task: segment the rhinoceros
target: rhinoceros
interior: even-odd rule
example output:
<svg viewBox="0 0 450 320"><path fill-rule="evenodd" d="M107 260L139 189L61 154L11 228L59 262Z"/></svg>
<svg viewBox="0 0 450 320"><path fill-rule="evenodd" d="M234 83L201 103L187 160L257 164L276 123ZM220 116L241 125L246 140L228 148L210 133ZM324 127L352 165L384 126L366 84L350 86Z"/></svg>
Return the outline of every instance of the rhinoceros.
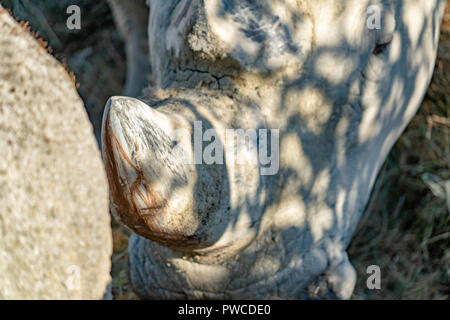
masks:
<svg viewBox="0 0 450 320"><path fill-rule="evenodd" d="M378 172L390 149L419 107L433 73L445 0L370 1L366 0L183 0L150 0L148 25L151 77L146 94L138 99L133 94L111 97L106 104L102 125L102 154L109 181L111 212L133 231L129 244L128 275L133 288L141 298L254 299L351 298L357 275L349 260L346 249L367 202ZM130 57L131 64L136 63L132 77L140 77L137 62Z"/></svg>

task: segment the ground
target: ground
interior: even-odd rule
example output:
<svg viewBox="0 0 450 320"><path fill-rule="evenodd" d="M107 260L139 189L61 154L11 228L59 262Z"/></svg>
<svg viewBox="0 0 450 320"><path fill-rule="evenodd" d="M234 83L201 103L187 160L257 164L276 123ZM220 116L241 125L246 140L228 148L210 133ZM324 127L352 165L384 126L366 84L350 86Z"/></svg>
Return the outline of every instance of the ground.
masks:
<svg viewBox="0 0 450 320"><path fill-rule="evenodd" d="M446 15L442 28L439 54L432 83L420 110L392 150L378 178L366 211L360 222L349 249L349 255L358 272L358 280L353 299L450 299L450 95L450 13L448 0ZM98 135L100 129L99 116L108 97L121 93L125 76L125 64L123 42L116 30L110 11L105 1L79 0L40 1L20 0L4 0L1 4L12 10L14 15L22 20L29 21L32 29L48 42L55 56L68 65L68 69L74 73L79 84L79 91ZM112 272L113 280L113 294L115 299L135 299L136 297L129 286L124 269L127 253L127 243L129 232L113 220L114 251ZM65 24L67 17L65 10L70 3L80 5L82 13L82 29L69 31ZM366 268L371 265L378 265L381 269L381 290L368 290L366 284L367 277Z"/></svg>

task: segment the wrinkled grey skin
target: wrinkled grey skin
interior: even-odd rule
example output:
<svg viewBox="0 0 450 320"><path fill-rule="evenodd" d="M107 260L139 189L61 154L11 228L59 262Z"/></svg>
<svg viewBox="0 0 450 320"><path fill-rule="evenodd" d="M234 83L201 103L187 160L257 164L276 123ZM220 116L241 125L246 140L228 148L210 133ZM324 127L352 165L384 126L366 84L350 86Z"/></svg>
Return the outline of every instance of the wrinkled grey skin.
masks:
<svg viewBox="0 0 450 320"><path fill-rule="evenodd" d="M439 32L445 1L435 0L372 1L366 0L271 1L219 0L200 1L152 0L150 4L149 43L152 71L151 94L143 102L132 98L114 97L109 100L104 114L102 135L103 155L111 190L111 211L135 232L129 243L129 277L134 290L143 298L351 298L357 274L347 258L346 249L367 202L377 174L390 149L419 107L432 75L437 49ZM238 165L226 161L225 165L187 165L173 149L174 145L181 146L181 154L191 152L193 141L175 137L176 129L192 130L194 121L200 121L207 127L215 128L223 145L225 128L256 128L279 129L279 171L274 175L259 175L261 165L253 163ZM367 7L376 3L381 9L381 29L371 30L367 26ZM238 149L237 157L245 157L245 150Z"/></svg>

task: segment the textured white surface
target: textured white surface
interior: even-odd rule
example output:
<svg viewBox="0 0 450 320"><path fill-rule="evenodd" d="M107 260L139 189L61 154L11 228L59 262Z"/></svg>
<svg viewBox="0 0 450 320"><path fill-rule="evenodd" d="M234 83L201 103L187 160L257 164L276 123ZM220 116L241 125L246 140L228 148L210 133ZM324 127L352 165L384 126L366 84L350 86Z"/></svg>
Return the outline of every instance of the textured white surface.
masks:
<svg viewBox="0 0 450 320"><path fill-rule="evenodd" d="M54 58L0 6L0 299L101 299L110 278L110 258L112 251L107 182L92 128L73 81L62 65Z"/></svg>

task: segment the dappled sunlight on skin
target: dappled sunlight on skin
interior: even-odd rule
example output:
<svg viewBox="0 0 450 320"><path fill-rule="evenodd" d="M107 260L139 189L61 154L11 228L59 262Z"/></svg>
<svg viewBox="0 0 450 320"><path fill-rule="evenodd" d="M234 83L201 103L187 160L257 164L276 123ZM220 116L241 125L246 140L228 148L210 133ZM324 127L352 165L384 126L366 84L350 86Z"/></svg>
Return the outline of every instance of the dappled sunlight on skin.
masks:
<svg viewBox="0 0 450 320"><path fill-rule="evenodd" d="M322 91L317 89L298 91L297 88L292 88L292 90L288 90L285 95L285 105L286 111L290 113L289 116L293 117L297 117L302 120L303 124L309 131L315 135L319 135L323 133L324 129L332 114L332 107L326 100Z"/></svg>
<svg viewBox="0 0 450 320"><path fill-rule="evenodd" d="M350 127L349 119L346 117L342 117L344 118L341 118L336 128L336 131L334 139L336 142L336 165L338 168L342 168L345 164L346 154L346 150L348 143L347 134L349 131L349 125Z"/></svg>
<svg viewBox="0 0 450 320"><path fill-rule="evenodd" d="M379 176L366 211L351 244L350 254L359 274L366 274L367 266L375 263L380 266L382 274L382 283L381 290L367 290L366 277L360 277L354 295L355 299L431 299L448 300L448 292L447 288L450 253L448 249L448 212L446 198L437 196L432 192L425 176L433 176L434 181L449 180L449 129L448 122L436 122L432 119L448 119L449 85L448 73L450 60L449 52L450 36L449 24L450 20L449 9L447 0L447 17L442 24L439 53L433 81L419 111L391 152Z"/></svg>
<svg viewBox="0 0 450 320"><path fill-rule="evenodd" d="M330 53L331 54L324 54L317 60L316 64L315 69L320 76L325 79L329 82L334 85L341 83L347 80L349 76L351 71L355 68L354 61L344 55L340 56L335 55Z"/></svg>
<svg viewBox="0 0 450 320"><path fill-rule="evenodd" d="M293 133L289 133L285 135L280 143L280 152L281 150L280 158L284 161L283 165L293 169L297 172L299 180L296 184L291 184L291 188L299 188L301 185L306 186L311 186L313 177L313 169L309 159L304 153L302 143L299 139L298 136ZM298 156L295 158L288 156L293 153L294 153Z"/></svg>
<svg viewBox="0 0 450 320"><path fill-rule="evenodd" d="M154 98L165 112L181 114L189 122L201 120L217 130L224 146L223 128L280 128L280 171L274 176L257 176L257 167L248 165L206 169L197 165L193 170L212 170L223 196L218 210L204 211L204 226L199 229L207 235L199 240L199 247L184 247L182 242L176 243L173 250L135 236L130 245L131 281L142 297L162 297L229 298L308 297L307 287L323 274L332 292L340 298L349 298L354 282L354 272L347 258L346 249L369 196L378 171L388 152L418 107L433 70L436 26L433 22L442 12L442 0L420 19L408 20L417 13L411 1L382 1L384 30L370 30L365 26L367 1L324 0L306 4L298 10L298 18L306 27L310 21L315 28L305 29L312 35L301 40L311 42L296 46L284 31L297 32L287 16L277 22L275 29L270 29L274 20L257 3L228 1L220 8L221 1L210 2L205 16L218 24L209 30L203 20L195 16L193 24L213 37L205 40L212 48L200 57L192 50L194 36L186 30L179 34L180 39L189 38L188 43L180 43L184 58L180 61L173 52L167 51L162 39L150 39L152 55L161 64L154 64L157 77L156 84L170 93L164 98ZM161 10L155 4L151 26L153 32L168 32L164 28L171 19L168 8L176 5L168 1ZM202 180L200 173L191 191L194 195L193 208L204 206L208 193L219 191L198 187ZM298 73L288 72L278 65L280 57L296 64ZM263 44L266 39L280 41L280 53ZM222 33L227 25L240 34L234 38ZM231 87L221 87L220 79L231 78ZM180 70L192 72L190 78L181 78ZM203 82L205 74L215 80Z"/></svg>
<svg viewBox="0 0 450 320"><path fill-rule="evenodd" d="M401 56L402 52L402 43L400 37L394 37L390 45L389 56L389 61L392 65L393 64L399 60Z"/></svg>
<svg viewBox="0 0 450 320"><path fill-rule="evenodd" d="M421 35L421 30L425 23L425 18L424 14L428 14L431 12L424 12L423 2L411 2L411 5L408 11L404 11L403 20L406 26L407 26L408 36L410 43L410 48L414 51L418 49L421 50L419 47L420 43L419 43Z"/></svg>
<svg viewBox="0 0 450 320"><path fill-rule="evenodd" d="M362 119L360 128L359 133L359 143L362 144L366 143L375 137L380 133L381 129L381 124L375 122L379 116L379 111L380 113L379 107L377 107L376 103L380 103L380 100L376 98L371 98L370 101L373 105L365 110L364 115ZM363 97L362 102L366 101Z"/></svg>
<svg viewBox="0 0 450 320"><path fill-rule="evenodd" d="M270 72L282 68L292 67L296 69L301 57L305 57L311 49L312 25L310 19L305 19L302 9L307 6L301 1L293 1L287 4L281 1L266 2L262 1L255 3L248 1L241 3L237 1L229 1L213 0L205 3L205 14L209 17L208 22L211 29L204 30L218 40L217 45L235 59L248 71L257 71ZM274 11L278 13L277 18L274 20ZM253 21L257 21L258 26L252 25Z"/></svg>

